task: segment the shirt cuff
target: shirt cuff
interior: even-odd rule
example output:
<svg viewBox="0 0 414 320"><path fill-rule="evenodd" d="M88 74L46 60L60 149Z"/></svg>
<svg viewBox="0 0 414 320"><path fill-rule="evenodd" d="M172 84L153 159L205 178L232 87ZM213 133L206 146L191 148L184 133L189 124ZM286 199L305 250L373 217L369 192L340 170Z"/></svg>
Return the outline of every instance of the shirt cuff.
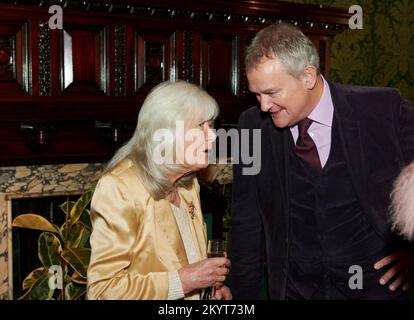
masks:
<svg viewBox="0 0 414 320"><path fill-rule="evenodd" d="M169 272L168 273L169 288L168 291L168 300L175 300L184 298L184 294L180 277L179 277L177 269L173 271Z"/></svg>

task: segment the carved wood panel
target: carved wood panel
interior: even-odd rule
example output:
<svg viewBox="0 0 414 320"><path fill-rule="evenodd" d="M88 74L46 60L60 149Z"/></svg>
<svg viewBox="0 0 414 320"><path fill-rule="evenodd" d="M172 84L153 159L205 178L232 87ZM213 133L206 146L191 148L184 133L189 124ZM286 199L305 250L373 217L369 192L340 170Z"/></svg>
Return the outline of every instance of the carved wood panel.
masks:
<svg viewBox="0 0 414 320"><path fill-rule="evenodd" d="M80 26L66 26L59 34L59 67L60 93L64 95L104 95L108 93L109 78L108 57L108 36L106 27L93 27L95 28Z"/></svg>
<svg viewBox="0 0 414 320"><path fill-rule="evenodd" d="M27 94L31 94L31 55L29 43L29 24L28 22L20 24L0 24L0 95Z"/></svg>
<svg viewBox="0 0 414 320"><path fill-rule="evenodd" d="M239 84L239 54L238 56L239 42L237 36L227 35L201 34L200 37L200 75L199 73L200 84L210 92L225 95L237 95Z"/></svg>
<svg viewBox="0 0 414 320"><path fill-rule="evenodd" d="M148 33L137 31L136 30L134 42L135 46L134 66L135 94L144 93L157 84L170 79L176 79L176 65L175 61L176 49L176 36L174 32L168 33Z"/></svg>

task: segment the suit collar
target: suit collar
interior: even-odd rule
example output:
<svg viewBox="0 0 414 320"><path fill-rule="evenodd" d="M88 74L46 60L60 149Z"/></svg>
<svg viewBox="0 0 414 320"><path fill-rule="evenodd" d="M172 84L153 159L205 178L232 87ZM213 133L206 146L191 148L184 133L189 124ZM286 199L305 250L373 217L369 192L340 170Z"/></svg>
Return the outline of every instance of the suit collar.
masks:
<svg viewBox="0 0 414 320"><path fill-rule="evenodd" d="M353 122L355 126L359 123L358 119L353 118L355 117L353 107L349 103L345 92L341 85L336 84L328 80L326 80L329 86L334 107L334 112L338 118L342 121L351 125Z"/></svg>
<svg viewBox="0 0 414 320"><path fill-rule="evenodd" d="M358 116L354 109L353 105L349 103L345 90L342 86L334 83L327 80L330 87L334 108L334 122L336 123L340 140L341 146L355 190L361 197L367 185L365 171L366 173L366 168L361 130L362 130Z"/></svg>
<svg viewBox="0 0 414 320"><path fill-rule="evenodd" d="M262 143L262 149L266 150L270 149L271 154L271 159L274 159L270 165L277 166L276 172L278 173L276 179L275 183L279 185L285 197L287 197L286 190L286 176L287 178L286 172L287 168L283 150L285 147L286 136L291 134L288 129L282 129L278 128L274 125L272 120L269 115L262 124L261 129L263 130L262 139L270 140L270 148L266 147L266 143ZM268 154L268 152L266 151L263 153Z"/></svg>

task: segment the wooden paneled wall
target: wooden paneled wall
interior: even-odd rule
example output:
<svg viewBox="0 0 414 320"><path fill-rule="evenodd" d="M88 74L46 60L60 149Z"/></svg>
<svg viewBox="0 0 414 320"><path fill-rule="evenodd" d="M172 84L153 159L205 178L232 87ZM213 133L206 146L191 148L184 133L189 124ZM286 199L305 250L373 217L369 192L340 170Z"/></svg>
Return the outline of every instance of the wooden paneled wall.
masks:
<svg viewBox="0 0 414 320"><path fill-rule="evenodd" d="M272 1L225 0L173 1L97 1L10 1L11 4L0 4L0 165L105 161L133 133L139 108L149 90L156 84L169 79L183 79L201 85L218 100L221 110L218 126L234 125L242 111L256 103L249 93L243 67L244 51L246 46L258 30L271 23L285 21L300 26L316 44L321 56L321 71L329 76L329 60L330 38L347 26L349 15L345 10ZM61 5L63 10L63 29L50 29L48 23L51 16L47 9L54 4Z"/></svg>

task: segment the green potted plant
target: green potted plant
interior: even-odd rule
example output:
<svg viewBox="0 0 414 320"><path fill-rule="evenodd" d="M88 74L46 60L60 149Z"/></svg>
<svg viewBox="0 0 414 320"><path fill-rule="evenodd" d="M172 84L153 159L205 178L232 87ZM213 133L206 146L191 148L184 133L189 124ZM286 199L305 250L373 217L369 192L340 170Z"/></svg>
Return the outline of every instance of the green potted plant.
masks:
<svg viewBox="0 0 414 320"><path fill-rule="evenodd" d="M12 226L39 230L43 231L38 238L38 256L42 266L32 271L24 280L22 285L25 292L19 299L36 300L48 300L52 299L71 300L81 299L85 296L87 272L91 252L89 240L92 228L90 223L89 208L94 188L82 194L76 202L67 200L59 206L66 216L65 221L61 226L57 226L40 215L31 213L18 215L13 221Z"/></svg>

